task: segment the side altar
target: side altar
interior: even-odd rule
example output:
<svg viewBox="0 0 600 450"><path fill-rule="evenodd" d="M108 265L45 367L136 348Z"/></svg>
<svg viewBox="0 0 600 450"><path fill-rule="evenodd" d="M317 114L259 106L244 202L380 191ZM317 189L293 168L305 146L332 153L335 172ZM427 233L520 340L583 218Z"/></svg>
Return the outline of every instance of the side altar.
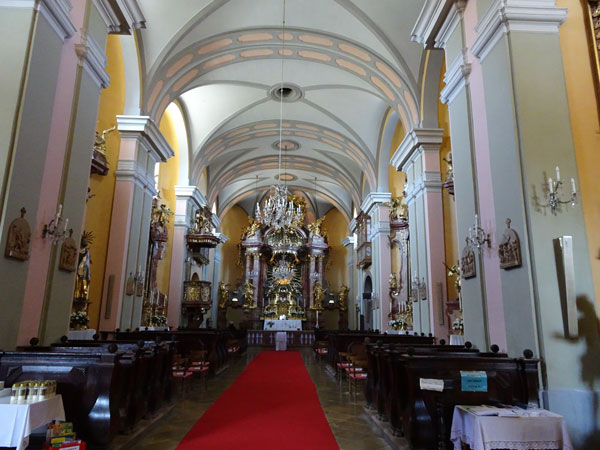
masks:
<svg viewBox="0 0 600 450"><path fill-rule="evenodd" d="M323 218L304 226L305 212L305 199L289 195L287 198L288 210L295 217L285 225L278 223L268 223L263 217L268 204L263 205L263 213L258 206L256 219L249 218L249 225L243 232L239 252L239 263L244 265L244 280L239 289L244 315L242 326L249 330L273 330L266 323L276 321L289 329L311 330L317 328L318 311L323 310L324 274L329 248L325 233L321 232Z"/></svg>

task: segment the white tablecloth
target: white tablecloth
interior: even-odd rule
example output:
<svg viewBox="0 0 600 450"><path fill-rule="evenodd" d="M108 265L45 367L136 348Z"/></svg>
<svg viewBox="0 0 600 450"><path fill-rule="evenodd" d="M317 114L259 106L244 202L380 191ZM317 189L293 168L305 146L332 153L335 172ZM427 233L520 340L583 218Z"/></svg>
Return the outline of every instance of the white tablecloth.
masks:
<svg viewBox="0 0 600 450"><path fill-rule="evenodd" d="M27 448L30 433L37 428L56 420L65 420L65 416L62 399L61 395L57 395L52 398L31 404L26 404L20 405L10 404L10 396L0 398L0 447L15 447L19 450Z"/></svg>
<svg viewBox="0 0 600 450"><path fill-rule="evenodd" d="M302 320L264 320L264 330L282 331L285 330L302 330ZM273 323L273 325L269 327L269 323Z"/></svg>
<svg viewBox="0 0 600 450"><path fill-rule="evenodd" d="M67 336L69 340L92 340L94 335L95 333L96 335L96 330L94 329L86 329L84 330L73 330L69 331Z"/></svg>
<svg viewBox="0 0 600 450"><path fill-rule="evenodd" d="M283 331L279 331L275 333L276 352L277 351L286 351L287 349L287 332Z"/></svg>
<svg viewBox="0 0 600 450"><path fill-rule="evenodd" d="M450 335L450 345L464 345L465 341L464 335Z"/></svg>
<svg viewBox="0 0 600 450"><path fill-rule="evenodd" d="M452 421L451 438L455 450L461 450L461 443L468 444L472 450L508 449L513 450L540 449L565 450L573 450L565 422L562 416L543 410L539 410L543 416L535 417L514 417L480 416L467 412L459 407L455 407Z"/></svg>

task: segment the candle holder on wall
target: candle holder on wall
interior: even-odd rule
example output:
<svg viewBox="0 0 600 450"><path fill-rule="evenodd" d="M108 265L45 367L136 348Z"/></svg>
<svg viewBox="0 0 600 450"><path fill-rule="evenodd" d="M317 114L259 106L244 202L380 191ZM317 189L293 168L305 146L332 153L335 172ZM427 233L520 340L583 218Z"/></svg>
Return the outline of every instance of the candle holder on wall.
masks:
<svg viewBox="0 0 600 450"><path fill-rule="evenodd" d="M42 233L42 238L51 237L53 246L66 238L69 232L68 227L69 218L64 219L62 215L62 204L59 204L55 217L47 224L45 224Z"/></svg>
<svg viewBox="0 0 600 450"><path fill-rule="evenodd" d="M558 166L556 166L556 180L548 177L548 203L539 206L545 207L549 207L553 215L557 215L557 213L560 209L561 205L566 204L570 204L574 207L577 202L577 192L574 178L570 178L571 184L571 196L567 199L560 199L560 192L563 188L564 184L562 179L560 177L560 170Z"/></svg>
<svg viewBox="0 0 600 450"><path fill-rule="evenodd" d="M480 249L486 242L489 249L491 246L490 234L485 232L481 226L479 215L475 214L475 222L473 226L469 228L467 239L467 243L471 246Z"/></svg>

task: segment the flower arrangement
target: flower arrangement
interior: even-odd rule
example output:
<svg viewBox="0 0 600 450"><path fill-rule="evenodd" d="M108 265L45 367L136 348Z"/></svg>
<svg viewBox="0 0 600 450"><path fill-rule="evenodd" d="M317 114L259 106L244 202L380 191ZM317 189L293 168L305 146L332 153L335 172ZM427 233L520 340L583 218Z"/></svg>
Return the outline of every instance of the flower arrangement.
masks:
<svg viewBox="0 0 600 450"><path fill-rule="evenodd" d="M167 324L167 317L164 315L152 315L150 319L150 324L153 326L166 326Z"/></svg>
<svg viewBox="0 0 600 450"><path fill-rule="evenodd" d="M87 328L87 324L89 323L89 317L88 317L86 312L82 311L75 311L77 312L72 312L70 316L70 324L72 328L80 328L84 329Z"/></svg>
<svg viewBox="0 0 600 450"><path fill-rule="evenodd" d="M453 321L452 328L453 330L458 332L458 334L463 334L464 332L464 326L463 319L462 317L458 317Z"/></svg>
<svg viewBox="0 0 600 450"><path fill-rule="evenodd" d="M400 319L393 319L388 322L388 325L391 329L396 330L404 330L407 328L408 324L404 320Z"/></svg>

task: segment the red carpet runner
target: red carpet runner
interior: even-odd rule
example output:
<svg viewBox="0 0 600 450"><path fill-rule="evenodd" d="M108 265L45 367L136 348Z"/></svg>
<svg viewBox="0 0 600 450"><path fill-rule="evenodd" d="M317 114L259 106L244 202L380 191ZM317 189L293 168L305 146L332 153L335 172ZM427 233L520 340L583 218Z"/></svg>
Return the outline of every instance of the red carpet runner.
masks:
<svg viewBox="0 0 600 450"><path fill-rule="evenodd" d="M305 367L299 352L293 351L284 352L262 351L249 365L236 380L203 415L180 443L176 450L233 449L283 449L287 450L298 449L339 449L323 412L313 383Z"/></svg>

